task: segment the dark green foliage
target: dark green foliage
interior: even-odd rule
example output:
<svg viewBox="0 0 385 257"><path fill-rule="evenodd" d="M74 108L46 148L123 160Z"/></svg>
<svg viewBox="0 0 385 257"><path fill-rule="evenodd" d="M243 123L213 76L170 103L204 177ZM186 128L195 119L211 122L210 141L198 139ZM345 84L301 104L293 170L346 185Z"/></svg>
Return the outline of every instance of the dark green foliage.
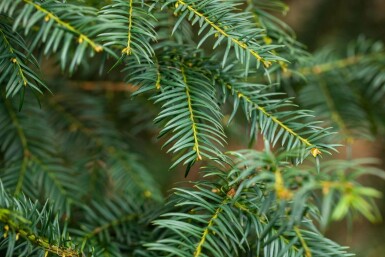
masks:
<svg viewBox="0 0 385 257"><path fill-rule="evenodd" d="M10 256L195 256L272 256L351 256L347 249L324 237L322 233L332 221L360 215L373 222L381 218L374 201L381 193L356 182L364 175L381 175L373 160L320 160L324 155L334 153L342 137L348 144L360 135L369 138L383 133L384 95L384 51L381 43L362 39L348 47L346 56L331 54L329 49L312 56L296 41L290 28L271 13L286 12L287 8L281 1L166 0L158 1L118 0L97 2L97 8L88 1L71 1L3 0L0 5L0 230L3 236L0 240L0 255ZM169 174L155 161L162 158L150 143L156 136L173 160L170 169L184 168L186 176L200 166L202 177L185 188L175 188L169 198L164 198L158 179ZM250 146L256 141L264 142L265 150L244 150L228 152L227 126L231 128L247 120L249 131L236 131L237 136L250 141ZM124 81L125 85L100 90L92 87L97 80ZM51 62L74 77L66 79L41 75L40 66L48 73L56 73ZM290 97L282 93L280 89L287 89ZM292 98L293 92L299 92L299 98ZM334 130L340 131L336 138Z"/></svg>

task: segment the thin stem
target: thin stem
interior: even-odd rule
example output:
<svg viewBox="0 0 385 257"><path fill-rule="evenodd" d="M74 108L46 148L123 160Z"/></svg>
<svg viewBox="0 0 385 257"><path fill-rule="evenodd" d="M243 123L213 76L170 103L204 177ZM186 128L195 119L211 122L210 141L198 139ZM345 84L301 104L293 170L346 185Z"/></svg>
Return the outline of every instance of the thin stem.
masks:
<svg viewBox="0 0 385 257"><path fill-rule="evenodd" d="M196 257L200 256L202 249L203 245L205 242L212 226L213 226L215 221L218 217L219 214L222 210L222 206L226 204L228 202L229 198L227 196L220 204L219 206L214 213L214 214L210 219L207 226L206 227L203 232L200 240L196 248L194 253L194 257Z"/></svg>
<svg viewBox="0 0 385 257"><path fill-rule="evenodd" d="M138 214L129 214L117 219L116 219L104 224L105 225L99 226L97 227L88 233L83 237L83 240L87 240L92 237L110 228L110 227L118 225L124 222L133 220L134 219L139 217Z"/></svg>
<svg viewBox="0 0 385 257"><path fill-rule="evenodd" d="M357 56L353 56L342 59L337 60L321 64L316 65L311 67L307 67L300 70L301 73L306 75L311 73L318 74L324 73L337 68L344 68L348 66L353 65L359 62L363 57L368 57L363 55L359 55Z"/></svg>
<svg viewBox="0 0 385 257"><path fill-rule="evenodd" d="M157 74L157 78L155 86L157 90L160 90L161 86L160 81L161 83L161 79L160 66L158 62L156 62Z"/></svg>
<svg viewBox="0 0 385 257"><path fill-rule="evenodd" d="M332 97L328 88L325 82L321 81L320 81L319 85L321 90L322 91L325 98L326 103L331 113L331 118L337 125L345 136L347 141L351 141L353 137L350 132L341 116L338 111L334 102L333 97Z"/></svg>
<svg viewBox="0 0 385 257"><path fill-rule="evenodd" d="M31 155L26 137L26 136L18 119L9 101L5 101L6 108L10 118L11 118L13 124L17 131L18 136L22 147L23 153L23 158L20 170L20 172L15 191L14 195L18 195L21 191L23 184L27 168L29 157L30 159Z"/></svg>
<svg viewBox="0 0 385 257"><path fill-rule="evenodd" d="M357 55L335 60L328 62L319 64L309 67L299 68L299 72L304 75L315 74L320 74L325 73L332 70L345 68L349 66L354 65L361 62L362 60L369 59L380 59L384 57L385 53L384 52L380 53L376 52L371 54L363 55ZM286 76L290 76L291 74L292 73L288 72L287 71Z"/></svg>
<svg viewBox="0 0 385 257"><path fill-rule="evenodd" d="M184 68L182 66L181 71L182 75L186 90L187 101L188 105L188 109L190 113L190 118L192 126L194 141L194 145L193 150L196 152L198 161L199 160L202 160L202 155L201 157L199 146L198 135L197 126L195 121L194 112L192 106L192 102L190 90L187 81L187 79Z"/></svg>
<svg viewBox="0 0 385 257"><path fill-rule="evenodd" d="M128 28L128 34L127 43L127 47L122 50L122 53L126 53L124 54L129 55L132 53L131 46L131 38L132 22L133 4L133 0L130 0L129 3L129 7Z"/></svg>
<svg viewBox="0 0 385 257"><path fill-rule="evenodd" d="M300 231L300 230L297 226L293 228L295 229L294 230L298 237L300 241L305 252L305 256L308 257L312 257L312 254L309 247L308 246Z"/></svg>

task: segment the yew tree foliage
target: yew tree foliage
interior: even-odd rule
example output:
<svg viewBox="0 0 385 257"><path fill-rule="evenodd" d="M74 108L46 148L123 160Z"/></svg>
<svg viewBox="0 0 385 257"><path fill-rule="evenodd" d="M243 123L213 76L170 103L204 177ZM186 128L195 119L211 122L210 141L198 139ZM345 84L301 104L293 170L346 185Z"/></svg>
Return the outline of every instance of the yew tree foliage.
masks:
<svg viewBox="0 0 385 257"><path fill-rule="evenodd" d="M352 256L348 249L326 238L323 233L331 221L360 215L373 222L382 218L373 200L381 196L377 190L360 184L357 179L367 174L384 177L373 159L354 160L349 153L346 160L337 160L333 155L339 146L351 144L356 138L370 139L384 134L385 53L382 43L361 38L349 44L344 55L331 46L311 55L296 39L292 30L274 15L287 12L288 6L277 0L122 0L102 1L0 0L0 215L0 255L5 256L213 256L217 257L248 256ZM184 188L178 187L165 194L158 183L159 174L171 178L171 172L150 164L159 159L154 156L162 148L172 160L170 170L185 170L185 177L200 168L200 178ZM248 150L228 151L228 129L239 138L247 138L250 142ZM154 134L158 134L157 150L148 151ZM59 66L61 75L51 78L45 74ZM255 150L254 141L263 141L264 150ZM98 79L110 87L98 89Z"/></svg>

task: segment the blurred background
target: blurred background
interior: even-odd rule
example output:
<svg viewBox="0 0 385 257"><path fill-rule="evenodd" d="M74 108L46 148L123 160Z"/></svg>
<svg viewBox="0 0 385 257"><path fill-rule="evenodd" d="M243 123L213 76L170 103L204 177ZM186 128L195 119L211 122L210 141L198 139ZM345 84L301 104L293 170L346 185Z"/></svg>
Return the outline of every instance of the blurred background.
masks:
<svg viewBox="0 0 385 257"><path fill-rule="evenodd" d="M364 35L369 38L385 40L385 0L313 0L309 1L303 0L284 0L289 7L289 10L286 15L282 17L294 30L297 34L298 40L306 45L311 52L330 43L337 43L343 46L348 42L355 39L360 35Z"/></svg>

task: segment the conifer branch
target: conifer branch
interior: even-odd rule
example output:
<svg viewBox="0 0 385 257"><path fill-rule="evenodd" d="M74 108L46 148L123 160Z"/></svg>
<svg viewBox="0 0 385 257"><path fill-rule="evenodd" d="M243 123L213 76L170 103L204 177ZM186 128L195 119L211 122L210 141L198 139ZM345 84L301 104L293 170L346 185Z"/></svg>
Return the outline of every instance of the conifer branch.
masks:
<svg viewBox="0 0 385 257"><path fill-rule="evenodd" d="M344 121L336 107L334 100L331 95L327 86L324 81L320 81L319 86L321 89L325 98L326 102L326 104L329 108L331 113L331 118L337 125L340 129L341 133L346 137L346 141L349 142L353 139L353 136L347 127L347 126Z"/></svg>
<svg viewBox="0 0 385 257"><path fill-rule="evenodd" d="M0 223L2 224L3 236L4 240L8 240L12 246L9 247L7 255L11 253L11 257L19 251L24 249L24 254L29 253L34 249L38 249L47 255L48 252L61 257L65 256L72 257L80 257L78 250L67 246L72 244L71 242L65 238L62 238L58 224L57 216L52 219L52 212L48 209L47 204L40 209L37 203L33 203L25 197L22 198L9 196L5 191L2 183L0 181ZM22 239L28 242L28 245L23 242L20 243L16 242ZM14 246L18 243L17 247Z"/></svg>
<svg viewBox="0 0 385 257"><path fill-rule="evenodd" d="M31 66L38 68L38 64L34 57L29 51L28 47L21 36L17 31L13 31L9 23L0 24L0 50L3 54L0 58L0 69L1 73L0 78L0 82L5 84L6 97L13 96L17 93L24 92L27 86L31 89L39 93L42 93L41 88L46 88L45 84L40 79Z"/></svg>
<svg viewBox="0 0 385 257"><path fill-rule="evenodd" d="M227 84L226 87L230 90L235 93L235 94L238 98L243 99L248 103L252 105L255 109L260 111L263 115L269 118L276 124L285 131L291 135L296 138L301 142L307 147L313 147L316 149L318 148L306 138L303 137L296 132L282 121L276 117L275 118L274 114L268 112L264 107L260 106L257 102L253 101L250 97L246 95L246 92L242 92L241 90L234 87L230 84Z"/></svg>
<svg viewBox="0 0 385 257"><path fill-rule="evenodd" d="M266 60L260 56L257 52L252 49L250 49L246 43L241 41L238 39L230 35L223 29L208 17L204 15L204 14L200 12L193 6L187 3L182 0L177 0L177 3L185 6L196 15L203 18L209 25L219 33L225 37L230 39L233 43L237 45L243 49L247 51L265 66L265 67L269 67L271 64L271 62Z"/></svg>
<svg viewBox="0 0 385 257"><path fill-rule="evenodd" d="M336 127L341 133L334 138L343 142L351 143L356 138L370 139L372 137L370 129L376 126L372 114L376 112L375 110L368 110L365 104L365 99L369 97L374 104L383 97L385 90L384 84L385 78L382 74L382 71L385 59L384 48L380 42L374 42L360 37L357 41L349 44L349 49L344 57L339 56L329 48L325 48L315 54L311 59L307 58L300 62L297 71L307 79L301 82L308 84L299 91L298 99L300 104L307 108L313 109L316 115L325 120L328 124Z"/></svg>
<svg viewBox="0 0 385 257"><path fill-rule="evenodd" d="M122 0L114 0L108 5L103 7L100 11L98 17L102 22L99 27L99 32L98 37L104 42L104 46L111 46L121 50L122 55L130 56L133 55L137 60L144 58L146 62L151 63L153 62L152 58L154 55L153 47L150 42L157 40L157 33L154 28L155 17L147 9L148 5L136 0L130 0L126 1Z"/></svg>
<svg viewBox="0 0 385 257"><path fill-rule="evenodd" d="M56 255L60 257L66 256L71 257L79 257L81 256L76 249L61 247L57 245L51 243L46 239L37 235L22 229L18 227L14 227L10 225L9 224L10 229L12 229L16 234L16 241L20 237L21 237L38 247L43 249L46 252L48 252ZM8 223L7 222L7 220L2 220L0 219L0 222ZM4 209L0 209L0 212L4 212ZM1 219L1 213L0 216Z"/></svg>
<svg viewBox="0 0 385 257"><path fill-rule="evenodd" d="M300 43L295 40L295 35L291 28L286 24L272 14L272 12L279 13L286 13L289 9L287 5L279 1L266 1L246 0L247 4L246 11L249 11L252 15L253 20L256 26L257 27L265 30L265 34L261 40L263 42L267 45L276 44L284 44L286 47L275 50L272 50L271 53L278 56L283 55L288 52L297 57L303 55L302 47ZM288 63L284 61L280 60L277 62L280 67L280 70L284 73L287 71ZM290 54L289 56L285 56L286 58L290 58Z"/></svg>
<svg viewBox="0 0 385 257"><path fill-rule="evenodd" d="M15 55L14 50L13 48L7 39L7 38L0 26L0 32L2 35L4 41L8 47L9 51L13 57L10 61L11 61L16 65L20 76L23 82L23 85L26 86L27 86L28 82L25 75L24 76L24 72L20 64L20 61L16 54Z"/></svg>
<svg viewBox="0 0 385 257"><path fill-rule="evenodd" d="M385 57L385 53L381 53L375 52L374 53L368 54L360 54L330 61L323 63L317 64L313 66L300 68L299 71L302 74L306 76L308 75L315 74L315 75L324 73L337 69L341 69L358 64L363 61L368 60L380 60L384 58ZM286 75L290 76L291 74L289 71Z"/></svg>
<svg viewBox="0 0 385 257"><path fill-rule="evenodd" d="M85 241L93 237L98 234L111 228L112 227L119 225L122 223L129 221L131 221L139 217L139 214L127 214L129 215L124 215L121 217L117 219L112 220L101 225L95 228L91 231L86 234L82 237L82 241Z"/></svg>
<svg viewBox="0 0 385 257"><path fill-rule="evenodd" d="M17 195L21 193L22 188L27 169L27 166L31 155L25 133L11 105L7 100L5 103L5 107L16 129L23 151L22 163L21 165L19 174L14 194Z"/></svg>
<svg viewBox="0 0 385 257"><path fill-rule="evenodd" d="M239 97L243 97L244 98L249 102L251 103L266 116L272 119L272 120L286 131L292 135L297 138L303 143L307 146L312 146L314 145L310 143L308 139L304 138L297 133L292 129L290 128L272 114L266 111L266 109L254 103L248 98L241 94Z"/></svg>
<svg viewBox="0 0 385 257"><path fill-rule="evenodd" d="M51 19L55 21L58 25L62 26L65 29L72 32L73 33L78 35L78 42L81 43L84 41L88 43L95 51L96 52L101 52L103 49L103 47L95 42L87 36L85 35L70 24L64 21L57 16L55 14L44 8L41 5L37 4L30 0L22 0L26 3L33 6L34 8L43 13L46 15L44 19L47 22Z"/></svg>

